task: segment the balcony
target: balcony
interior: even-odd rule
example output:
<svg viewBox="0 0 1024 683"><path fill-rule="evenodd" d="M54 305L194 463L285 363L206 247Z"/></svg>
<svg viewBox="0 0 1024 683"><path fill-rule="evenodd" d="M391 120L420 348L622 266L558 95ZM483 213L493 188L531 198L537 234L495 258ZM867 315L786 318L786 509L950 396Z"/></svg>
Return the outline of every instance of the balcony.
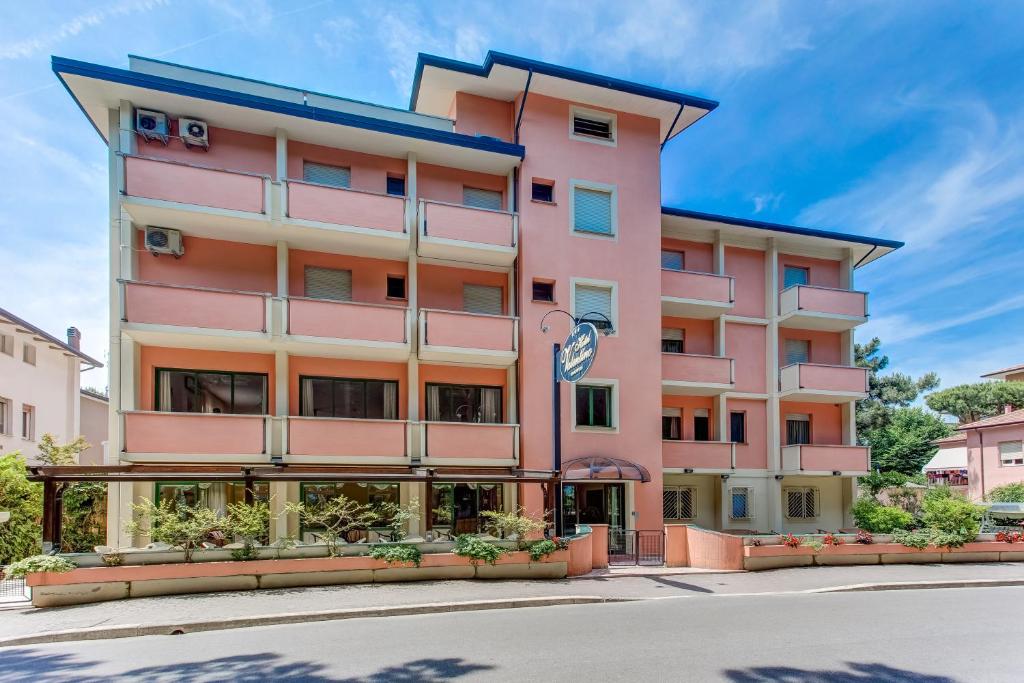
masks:
<svg viewBox="0 0 1024 683"><path fill-rule="evenodd" d="M703 319L711 319L730 312L734 305L734 281L733 277L698 272L661 269L661 288L662 314L670 316Z"/></svg>
<svg viewBox="0 0 1024 683"><path fill-rule="evenodd" d="M838 332L851 330L867 321L867 296L865 292L800 285L796 285L783 290L780 295L779 327Z"/></svg>
<svg viewBox="0 0 1024 683"><path fill-rule="evenodd" d="M322 185L291 179L283 183L285 200L283 212L287 226L287 239L302 248L316 251L339 252L382 258L400 258L408 255L409 237L406 227L408 202L404 197Z"/></svg>
<svg viewBox="0 0 1024 683"><path fill-rule="evenodd" d="M735 444L731 442L713 441L699 441L663 440L663 470L679 473L689 470L727 471L735 468Z"/></svg>
<svg viewBox="0 0 1024 683"><path fill-rule="evenodd" d="M418 425L420 432L420 462L425 465L504 466L517 465L519 458L519 424L501 424L446 422L423 422Z"/></svg>
<svg viewBox="0 0 1024 683"><path fill-rule="evenodd" d="M408 464L409 422L395 420L329 418L292 416L288 418L287 451L284 460L289 463L355 464Z"/></svg>
<svg viewBox="0 0 1024 683"><path fill-rule="evenodd" d="M269 295L265 293L249 292L138 281L118 280L121 290L121 329L138 342L149 345L220 350L265 350L272 339L267 326Z"/></svg>
<svg viewBox="0 0 1024 683"><path fill-rule="evenodd" d="M139 411L122 412L124 435L124 458L130 462L258 463L269 462L270 458L267 446L269 442L269 417L259 415L241 415Z"/></svg>
<svg viewBox="0 0 1024 683"><path fill-rule="evenodd" d="M513 364L518 356L518 318L421 308L419 316L419 357L420 361L447 363L461 363L480 366L507 367Z"/></svg>
<svg viewBox="0 0 1024 683"><path fill-rule="evenodd" d="M518 215L512 212L491 210L433 201L420 200L418 215L418 254L422 257L508 267L514 263L517 253Z"/></svg>
<svg viewBox="0 0 1024 683"><path fill-rule="evenodd" d="M662 352L662 390L664 394L702 396L712 396L733 390L735 386L734 359L730 358L705 355L672 353Z"/></svg>
<svg viewBox="0 0 1024 683"><path fill-rule="evenodd" d="M867 398L868 377L866 368L844 366L798 363L783 367L780 371L780 399L790 401L833 403Z"/></svg>
<svg viewBox="0 0 1024 683"><path fill-rule="evenodd" d="M122 204L135 223L142 225L155 225L183 230L194 236L237 241L253 241L253 234L266 233L268 243L272 241L269 235L270 221L268 211L271 184L269 176L202 166L144 156L123 155L125 175Z"/></svg>
<svg viewBox="0 0 1024 683"><path fill-rule="evenodd" d="M868 447L839 445L791 445L782 447L782 472L793 474L824 474L831 475L837 472L850 476L865 475L870 471L870 451Z"/></svg>
<svg viewBox="0 0 1024 683"><path fill-rule="evenodd" d="M287 300L285 337L288 350L295 354L355 359L403 361L407 359L410 349L411 315L407 307L293 297Z"/></svg>

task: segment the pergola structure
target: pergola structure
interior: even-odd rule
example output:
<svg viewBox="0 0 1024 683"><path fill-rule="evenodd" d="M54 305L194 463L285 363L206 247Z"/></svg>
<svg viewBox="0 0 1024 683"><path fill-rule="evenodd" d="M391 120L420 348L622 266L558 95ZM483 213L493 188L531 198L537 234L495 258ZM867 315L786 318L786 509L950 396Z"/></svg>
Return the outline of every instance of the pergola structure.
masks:
<svg viewBox="0 0 1024 683"><path fill-rule="evenodd" d="M88 481L115 483L140 482L175 482L185 480L199 482L244 482L245 503L252 503L254 484L258 482L423 482L429 485L435 483L466 483L482 481L499 483L538 484L542 487L546 511L555 509L560 472L545 470L526 470L514 468L428 467L344 467L265 465L238 466L226 465L147 465L131 464L108 466L31 466L28 480L42 483L44 492L42 529L44 548L59 548L62 535L63 495L65 486L70 483ZM431 514L425 514L425 531L432 528ZM424 500L425 510L429 511L430 500Z"/></svg>

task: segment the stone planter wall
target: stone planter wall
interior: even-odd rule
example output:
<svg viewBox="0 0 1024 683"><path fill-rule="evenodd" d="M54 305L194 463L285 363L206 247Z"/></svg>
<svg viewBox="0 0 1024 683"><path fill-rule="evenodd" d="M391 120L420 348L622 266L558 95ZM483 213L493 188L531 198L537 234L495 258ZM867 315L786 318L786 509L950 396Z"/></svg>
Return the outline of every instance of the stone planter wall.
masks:
<svg viewBox="0 0 1024 683"><path fill-rule="evenodd" d="M880 543L864 544L848 543L835 547L826 547L819 551L809 547L790 548L780 544L755 546L747 545L743 547L743 569L757 570L816 565L902 564L911 563L993 562L1002 561L1024 561L1024 545L990 541L976 541L959 548L932 547L917 549L894 543Z"/></svg>

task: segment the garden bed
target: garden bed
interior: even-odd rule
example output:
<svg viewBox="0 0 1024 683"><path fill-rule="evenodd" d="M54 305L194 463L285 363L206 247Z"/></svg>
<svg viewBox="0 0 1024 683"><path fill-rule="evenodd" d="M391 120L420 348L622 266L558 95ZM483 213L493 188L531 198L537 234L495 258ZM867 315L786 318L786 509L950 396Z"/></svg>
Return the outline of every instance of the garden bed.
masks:
<svg viewBox="0 0 1024 683"><path fill-rule="evenodd" d="M843 565L1017 561L1024 561L1024 545L987 540L977 540L956 548L930 546L919 549L892 542L854 543L843 536L844 544L836 546L826 546L820 549L805 545L797 547L788 547L776 539L772 545L762 541L761 545L751 544L756 537L746 537L743 549L743 569L756 570L815 565ZM880 534L876 539L885 541Z"/></svg>

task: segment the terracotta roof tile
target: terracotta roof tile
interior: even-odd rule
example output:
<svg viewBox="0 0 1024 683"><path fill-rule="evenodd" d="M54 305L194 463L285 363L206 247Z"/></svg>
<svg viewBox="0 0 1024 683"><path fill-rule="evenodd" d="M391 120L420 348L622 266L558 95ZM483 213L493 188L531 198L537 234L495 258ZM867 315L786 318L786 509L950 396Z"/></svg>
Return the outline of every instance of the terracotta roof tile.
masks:
<svg viewBox="0 0 1024 683"><path fill-rule="evenodd" d="M956 429L961 430L965 430L975 428L996 426L1024 422L1024 409L1021 409L962 425Z"/></svg>

